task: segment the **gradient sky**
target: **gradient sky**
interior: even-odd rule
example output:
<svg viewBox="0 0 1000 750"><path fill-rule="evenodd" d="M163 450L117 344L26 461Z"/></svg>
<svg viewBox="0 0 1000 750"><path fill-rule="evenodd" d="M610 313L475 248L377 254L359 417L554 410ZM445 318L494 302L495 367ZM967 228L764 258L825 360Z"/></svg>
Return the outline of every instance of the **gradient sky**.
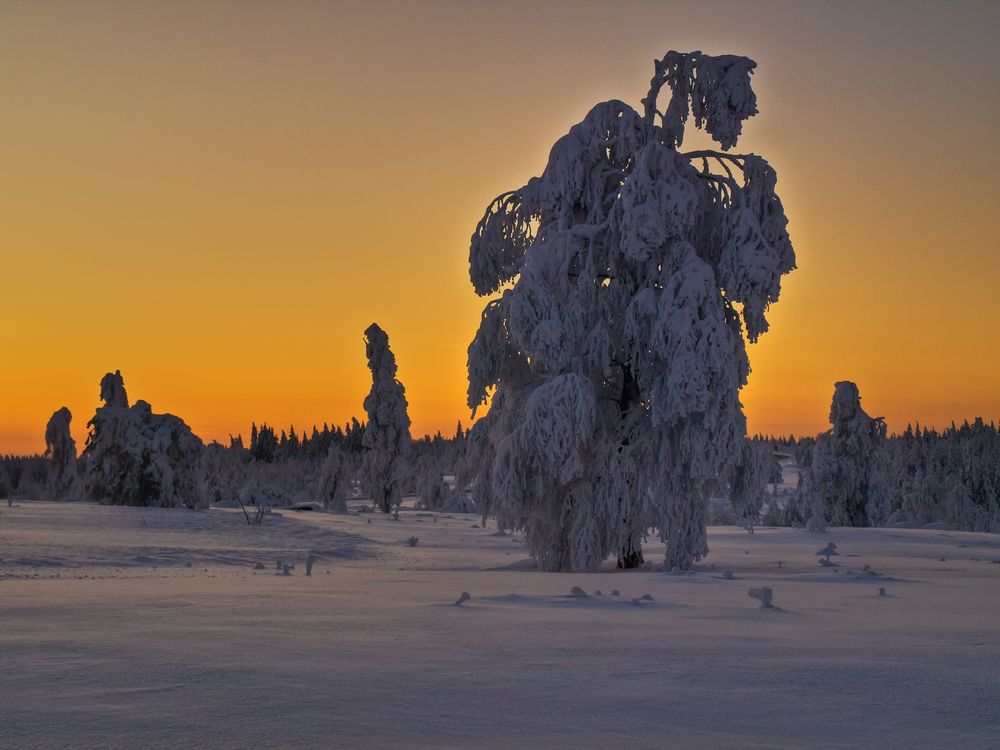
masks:
<svg viewBox="0 0 1000 750"><path fill-rule="evenodd" d="M1000 278L996 133L1000 132L1000 3L948 2L357 2L6 2L0 15L0 453L42 450L45 420L60 406L69 406L80 445L105 371L121 368L130 397L182 416L207 441L248 429L250 419L298 427L359 416L369 383L361 331L374 319L388 331L410 403L415 435L467 421L465 356L483 305L467 279L468 239L489 199L541 172L550 146L597 101L618 97L636 105L647 89L652 59L671 49L746 54L759 62L754 81L762 114L748 122L738 150L760 152L775 166L799 261L770 317L772 329L751 351L753 373L744 397L751 431L813 433L824 429L834 380L855 379L868 410L899 430L910 420L939 425L976 416L1000 418L1000 355L994 299Z"/></svg>

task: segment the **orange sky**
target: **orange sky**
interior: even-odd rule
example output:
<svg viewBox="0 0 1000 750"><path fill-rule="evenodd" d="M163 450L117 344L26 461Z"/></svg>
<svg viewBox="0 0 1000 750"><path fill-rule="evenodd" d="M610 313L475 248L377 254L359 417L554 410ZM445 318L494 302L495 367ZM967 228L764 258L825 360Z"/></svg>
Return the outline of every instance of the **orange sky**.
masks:
<svg viewBox="0 0 1000 750"><path fill-rule="evenodd" d="M105 370L121 368L130 396L184 417L205 440L247 430L250 420L301 426L359 416L369 384L361 332L374 320L389 332L417 434L467 421L465 355L482 307L467 278L468 238L490 198L541 171L550 145L599 100L619 97L638 106L651 74L651 59L670 49L741 53L756 58L760 115L747 123L739 149L765 155L776 168L799 261L770 317L773 329L750 351L754 373L744 397L752 431L815 433L824 427L834 380L858 381L866 408L899 430L909 419L938 425L979 415L1000 418L1000 355L993 301L1000 278L996 134L1000 129L997 3L836 3L564 2L166 3L132 2L4 3L0 14L0 453L42 450L44 425L53 410L69 405L80 444Z"/></svg>

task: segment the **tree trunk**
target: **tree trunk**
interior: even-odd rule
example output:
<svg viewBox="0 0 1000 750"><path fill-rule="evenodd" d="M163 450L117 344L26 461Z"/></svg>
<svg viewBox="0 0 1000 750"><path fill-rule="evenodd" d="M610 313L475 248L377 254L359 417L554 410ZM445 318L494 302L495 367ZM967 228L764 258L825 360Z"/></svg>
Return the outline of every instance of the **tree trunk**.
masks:
<svg viewBox="0 0 1000 750"><path fill-rule="evenodd" d="M639 533L630 527L630 520L627 516L621 520L629 537L619 553L617 568L622 569L635 569L641 567L644 562ZM629 409L639 400L640 390L636 381L627 365L622 365L622 391L618 404L620 418L624 420ZM630 444L626 436L622 441L622 450L626 450Z"/></svg>
<svg viewBox="0 0 1000 750"><path fill-rule="evenodd" d="M623 547L619 555L617 565L618 569L635 569L641 567L644 562L643 553L639 544L634 544L630 539Z"/></svg>

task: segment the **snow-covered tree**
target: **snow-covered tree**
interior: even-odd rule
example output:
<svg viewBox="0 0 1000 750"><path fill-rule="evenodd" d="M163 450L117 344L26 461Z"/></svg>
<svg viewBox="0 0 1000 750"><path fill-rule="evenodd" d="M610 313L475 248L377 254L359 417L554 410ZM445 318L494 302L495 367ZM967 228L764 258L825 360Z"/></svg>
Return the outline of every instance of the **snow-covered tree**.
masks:
<svg viewBox="0 0 1000 750"><path fill-rule="evenodd" d="M1000 532L1000 432L995 425L978 418L960 426L952 425L943 431L909 426L902 435L893 436L888 442L892 466L890 476L895 492L892 521L903 521L917 525L945 522L960 530Z"/></svg>
<svg viewBox="0 0 1000 750"><path fill-rule="evenodd" d="M752 342L767 330L766 309L779 298L781 276L796 266L773 168L760 156L727 154L740 135L743 121L758 111L749 78L756 63L744 57L669 52L656 66L641 112L618 99L598 104L553 147L542 175L492 201L471 238L470 277L479 295L503 294L488 303L469 353L469 405L473 410L491 400L488 428L493 457L475 483L502 524L525 530L532 555L543 570L593 570L612 552L626 568L642 563L642 536L654 526L667 545L665 566L685 569L708 552L705 529L707 499L727 478L746 431L739 394L750 372L743 333ZM685 125L692 117L724 150L681 151ZM664 86L671 93L665 108L659 101Z"/></svg>
<svg viewBox="0 0 1000 750"><path fill-rule="evenodd" d="M365 473L368 489L373 500L383 512L389 513L400 502L402 481L405 468L405 453L410 441L410 424L404 387L396 377L397 369L395 358L389 347L388 335L375 323L365 330L367 362L372 375L372 387L364 402L368 420L363 433L363 445L365 449Z"/></svg>
<svg viewBox="0 0 1000 750"><path fill-rule="evenodd" d="M120 372L106 374L101 383L101 397L104 402L88 425L90 429L84 453L86 461L85 488L90 497L103 503L121 505L171 507L202 507L205 503L200 471L203 443L180 418L169 414L155 414L147 402L139 400L130 408Z"/></svg>
<svg viewBox="0 0 1000 750"><path fill-rule="evenodd" d="M488 517L496 515L496 507L491 494L490 470L495 456L495 452L490 438L496 414L491 412L476 422L468 431L464 438L461 453L456 460L455 471L456 491L467 497L471 512L478 512L482 515L484 523Z"/></svg>
<svg viewBox="0 0 1000 750"><path fill-rule="evenodd" d="M440 472L435 470L429 470L420 473L417 478L418 482L417 489L419 496L419 508L426 510L442 510L448 502L451 491Z"/></svg>
<svg viewBox="0 0 1000 750"><path fill-rule="evenodd" d="M321 467L318 491L324 510L341 511L347 511L345 492L348 466L344 452L337 443L331 443L326 457Z"/></svg>
<svg viewBox="0 0 1000 750"><path fill-rule="evenodd" d="M775 456L772 445L765 441L747 439L744 443L734 470L729 492L729 499L738 525L751 526L758 523L767 497L767 484L780 483L782 477L781 468Z"/></svg>
<svg viewBox="0 0 1000 750"><path fill-rule="evenodd" d="M68 408L62 407L52 415L46 426L45 434L47 467L46 498L54 500L79 499L83 496L83 485L78 472L76 443L71 434L70 427L72 415Z"/></svg>
<svg viewBox="0 0 1000 750"><path fill-rule="evenodd" d="M475 512L475 508L465 491L456 481L452 487L445 478L447 461L453 458L451 445L441 445L437 451L424 453L413 463L414 467L415 489L418 495L417 507L425 510L449 512ZM449 465L457 466L457 461ZM457 473L458 469L451 469Z"/></svg>
<svg viewBox="0 0 1000 750"><path fill-rule="evenodd" d="M241 439L230 438L230 444L228 448L215 441L205 446L202 452L200 470L203 496L206 505L214 503L231 504L237 500L244 471L244 450Z"/></svg>
<svg viewBox="0 0 1000 750"><path fill-rule="evenodd" d="M13 491L12 483L11 481L6 467L0 464L0 499L7 500L9 505L11 500Z"/></svg>
<svg viewBox="0 0 1000 750"><path fill-rule="evenodd" d="M834 526L875 526L884 523L889 513L887 474L886 426L882 418L871 418L862 408L858 387L851 381L836 382L829 418L832 429L818 436L813 450L811 463L805 474L802 489L805 502L817 519Z"/></svg>
<svg viewBox="0 0 1000 750"><path fill-rule="evenodd" d="M105 402L105 408L129 408L129 402L123 379L119 369L112 373L106 373L102 379L100 385L100 399Z"/></svg>

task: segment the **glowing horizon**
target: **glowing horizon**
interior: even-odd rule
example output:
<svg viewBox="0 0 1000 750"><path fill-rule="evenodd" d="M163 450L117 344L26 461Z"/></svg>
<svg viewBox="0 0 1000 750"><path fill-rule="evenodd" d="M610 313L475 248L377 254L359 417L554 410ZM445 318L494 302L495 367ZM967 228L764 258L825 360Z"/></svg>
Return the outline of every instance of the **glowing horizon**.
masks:
<svg viewBox="0 0 1000 750"><path fill-rule="evenodd" d="M1000 8L989 3L933 6L802 3L631 3L611 16L600 3L509 3L523 20L497 35L496 16L486 4L449 2L315 5L302 3L165 4L137 2L51 6L11 3L0 9L0 85L6 108L0 127L0 240L4 261L0 352L0 453L41 452L46 420L60 406L70 407L79 449L105 372L121 369L130 398L182 417L206 441L249 432L251 421L300 431L363 417L362 401L370 385L361 332L374 320L387 330L409 401L414 437L467 424L465 353L483 305L467 279L468 239L490 199L542 171L550 145L598 101L617 97L637 106L651 75L651 60L671 48L747 54L759 63L754 78L761 114L749 121L737 150L761 153L775 166L798 258L760 343L749 348L753 373L743 396L751 433L812 434L824 429L835 380L857 381L866 411L886 417L890 431L1000 417L1000 360L991 301L1000 277L1000 231L985 208L1000 204L996 153L986 148L1000 121L995 91L1000 55L992 39Z"/></svg>

